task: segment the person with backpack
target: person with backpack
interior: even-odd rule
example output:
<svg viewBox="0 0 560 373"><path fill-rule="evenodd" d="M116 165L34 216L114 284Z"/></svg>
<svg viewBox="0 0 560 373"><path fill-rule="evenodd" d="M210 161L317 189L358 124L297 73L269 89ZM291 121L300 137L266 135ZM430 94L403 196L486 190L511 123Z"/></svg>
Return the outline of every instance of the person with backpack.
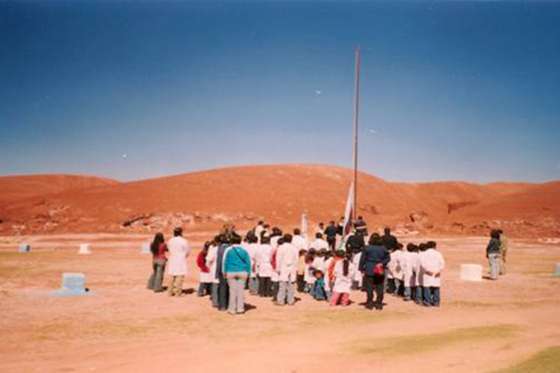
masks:
<svg viewBox="0 0 560 373"><path fill-rule="evenodd" d="M363 274L363 285L367 294L366 308L370 310L374 308L378 310L383 310L384 287L386 267L390 260L389 254L383 244L383 240L378 234L374 233L370 238L367 246L366 246L360 259L359 269ZM376 294L375 303L373 296L374 289Z"/></svg>
<svg viewBox="0 0 560 373"><path fill-rule="evenodd" d="M229 291L229 296L228 313L233 315L245 313L244 296L245 285L251 272L251 259L249 253L241 245L241 237L232 236L231 239L231 246L227 248L224 253L223 266L222 270L227 280Z"/></svg>
<svg viewBox="0 0 560 373"><path fill-rule="evenodd" d="M164 235L161 233L156 233L152 242L150 248L152 255L152 265L153 271L148 281L147 288L156 292L162 292L164 291L162 286L165 268L167 261L166 255L168 251L167 245L165 243Z"/></svg>

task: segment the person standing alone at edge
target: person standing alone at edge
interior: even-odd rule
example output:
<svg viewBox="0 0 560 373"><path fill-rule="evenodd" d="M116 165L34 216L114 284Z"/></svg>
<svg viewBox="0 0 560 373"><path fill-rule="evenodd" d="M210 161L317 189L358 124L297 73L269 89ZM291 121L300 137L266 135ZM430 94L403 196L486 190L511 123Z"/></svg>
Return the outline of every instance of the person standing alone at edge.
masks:
<svg viewBox="0 0 560 373"><path fill-rule="evenodd" d="M501 247L500 238L499 232L496 230L492 230L490 234L491 238L487 246L486 251L486 256L489 262L490 272L490 277L493 281L498 279L498 275L500 271L500 251Z"/></svg>
<svg viewBox="0 0 560 373"><path fill-rule="evenodd" d="M386 267L390 260L390 257L386 249L383 245L383 241L378 234L372 234L369 240L369 244L365 247L360 260L359 269L363 274L363 285L367 294L366 309L373 309L374 307L378 310L382 310L383 306L384 291L384 287ZM376 299L374 304L373 297L374 288L376 293Z"/></svg>
<svg viewBox="0 0 560 373"><path fill-rule="evenodd" d="M153 257L152 263L153 267L153 272L149 279L147 288L156 292L160 292L164 291L162 285L165 268L167 260L166 255L168 251L163 234L161 233L157 233L150 247Z"/></svg>
<svg viewBox="0 0 560 373"><path fill-rule="evenodd" d="M241 314L245 313L244 296L245 285L251 272L251 259L249 253L241 245L241 238L233 236L231 240L232 246L228 247L224 253L223 266L223 272L227 280L229 289L229 298L228 313L233 315L237 314Z"/></svg>
<svg viewBox="0 0 560 373"><path fill-rule="evenodd" d="M182 296L182 287L185 275L187 274L187 258L190 253L190 247L186 239L182 237L183 231L181 227L175 228L173 233L174 237L168 241L169 258L168 265L168 273L171 277L171 282L169 288L169 296Z"/></svg>
<svg viewBox="0 0 560 373"><path fill-rule="evenodd" d="M509 241L508 239L503 232L503 230L499 229L498 231L499 235L500 245L500 267L499 274L501 275L505 275L506 273L506 256L509 246Z"/></svg>

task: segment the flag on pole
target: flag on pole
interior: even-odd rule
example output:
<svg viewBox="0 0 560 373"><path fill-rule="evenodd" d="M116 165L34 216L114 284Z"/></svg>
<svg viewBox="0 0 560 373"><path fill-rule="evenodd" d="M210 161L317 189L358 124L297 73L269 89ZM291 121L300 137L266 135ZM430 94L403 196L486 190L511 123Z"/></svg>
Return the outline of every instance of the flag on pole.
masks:
<svg viewBox="0 0 560 373"><path fill-rule="evenodd" d="M307 240L308 238L308 219L306 213L304 212L301 217L301 232L303 237Z"/></svg>
<svg viewBox="0 0 560 373"><path fill-rule="evenodd" d="M352 229L352 219L354 207L354 185L353 181L350 185L350 186L347 199L345 208L344 221L344 237L350 233Z"/></svg>

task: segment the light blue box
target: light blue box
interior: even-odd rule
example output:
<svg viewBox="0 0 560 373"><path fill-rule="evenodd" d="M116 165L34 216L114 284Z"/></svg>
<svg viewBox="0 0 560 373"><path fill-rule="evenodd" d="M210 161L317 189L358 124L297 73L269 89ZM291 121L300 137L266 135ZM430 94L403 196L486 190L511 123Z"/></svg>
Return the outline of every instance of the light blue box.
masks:
<svg viewBox="0 0 560 373"><path fill-rule="evenodd" d="M560 277L560 263L556 263L556 266L554 275Z"/></svg>
<svg viewBox="0 0 560 373"><path fill-rule="evenodd" d="M85 286L85 275L82 273L63 273L62 278L62 285L61 289L54 291L52 295L59 296L79 296L91 294Z"/></svg>
<svg viewBox="0 0 560 373"><path fill-rule="evenodd" d="M31 251L31 247L30 245L26 243L21 243L18 249L19 254L20 253L29 253Z"/></svg>

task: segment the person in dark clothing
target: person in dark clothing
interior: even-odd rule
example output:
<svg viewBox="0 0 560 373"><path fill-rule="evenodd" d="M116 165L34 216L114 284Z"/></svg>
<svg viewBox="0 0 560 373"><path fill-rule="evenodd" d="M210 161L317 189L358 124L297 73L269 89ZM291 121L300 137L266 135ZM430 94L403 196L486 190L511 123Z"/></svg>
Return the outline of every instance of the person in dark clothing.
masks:
<svg viewBox="0 0 560 373"><path fill-rule="evenodd" d="M346 247L346 252L349 254L356 254L361 252L365 245L365 243L364 236L360 233L355 231L352 235L349 236L347 240L345 245Z"/></svg>
<svg viewBox="0 0 560 373"><path fill-rule="evenodd" d="M224 273L223 272L223 264L224 254L226 250L229 246L229 242L228 237L221 233L220 237L220 241L217 253L216 266L216 277L219 281L218 288L218 309L221 311L226 311L228 306L229 300L229 287Z"/></svg>
<svg viewBox="0 0 560 373"><path fill-rule="evenodd" d="M329 247L333 252L336 248L336 242L337 228L334 221L330 221L330 222L326 229L325 230L326 238L329 245Z"/></svg>
<svg viewBox="0 0 560 373"><path fill-rule="evenodd" d="M152 262L153 272L149 279L147 288L156 292L164 292L162 285L165 268L167 260L166 254L168 251L163 234L161 233L157 233L154 238L150 246L150 249L153 257Z"/></svg>
<svg viewBox="0 0 560 373"><path fill-rule="evenodd" d="M394 251L398 246L398 242L397 238L393 235L392 236L390 228L386 227L384 230L384 234L382 238L382 242L386 249L390 252Z"/></svg>
<svg viewBox="0 0 560 373"><path fill-rule="evenodd" d="M355 228L357 232L361 233L364 237L368 235L367 224L363 218L362 216L358 216L357 220L354 223L354 228Z"/></svg>
<svg viewBox="0 0 560 373"><path fill-rule="evenodd" d="M375 308L382 311L383 305L385 274L386 267L390 260L389 254L384 246L381 237L377 234L372 234L369 241L368 245L365 247L360 260L359 269L364 274L363 282L367 295L366 308L371 309ZM374 304L373 293L375 289L376 297Z"/></svg>
<svg viewBox="0 0 560 373"><path fill-rule="evenodd" d="M344 236L345 234L344 230L345 224L345 216L341 217L338 223L337 228L337 234L341 236Z"/></svg>
<svg viewBox="0 0 560 373"><path fill-rule="evenodd" d="M498 230L492 230L490 234L491 238L487 246L486 251L486 256L489 262L490 272L490 278L497 281L500 270L501 244L500 239L500 235Z"/></svg>

